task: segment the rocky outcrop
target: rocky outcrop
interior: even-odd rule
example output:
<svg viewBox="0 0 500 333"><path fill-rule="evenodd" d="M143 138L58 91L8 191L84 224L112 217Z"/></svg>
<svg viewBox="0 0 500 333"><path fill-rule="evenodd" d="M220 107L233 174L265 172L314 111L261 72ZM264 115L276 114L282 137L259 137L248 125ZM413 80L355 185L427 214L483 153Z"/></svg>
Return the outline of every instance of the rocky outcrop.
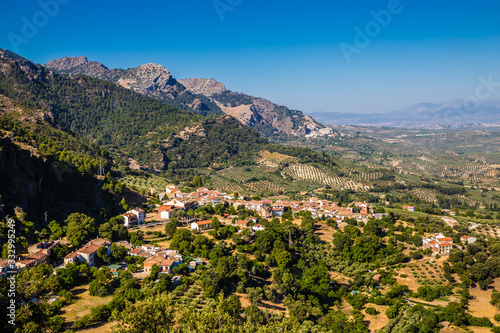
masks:
<svg viewBox="0 0 500 333"><path fill-rule="evenodd" d="M57 73L71 76L78 75L86 75L111 82L164 102L173 106L192 111L195 113L203 115L218 114L224 114L214 103L210 103L208 99L202 95L198 96L190 92L172 76L169 70L162 66L154 63L149 63L130 69L110 69L99 62L90 61L85 57L66 57L50 61L45 66L52 69Z"/></svg>
<svg viewBox="0 0 500 333"><path fill-rule="evenodd" d="M193 78L187 79L178 80L184 87L193 93L198 94L204 95L208 97L225 92L227 90L224 84L217 81L213 79L208 79Z"/></svg>

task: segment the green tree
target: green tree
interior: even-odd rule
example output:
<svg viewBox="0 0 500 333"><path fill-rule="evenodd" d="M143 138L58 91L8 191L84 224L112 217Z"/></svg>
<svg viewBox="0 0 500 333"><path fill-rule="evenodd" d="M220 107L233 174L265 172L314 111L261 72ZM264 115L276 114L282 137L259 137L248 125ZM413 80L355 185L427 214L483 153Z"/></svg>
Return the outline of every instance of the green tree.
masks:
<svg viewBox="0 0 500 333"><path fill-rule="evenodd" d="M128 239L128 231L124 224L124 219L122 216L118 216L112 218L107 222L103 224L99 227L99 235L102 237L111 241L115 241L124 240Z"/></svg>
<svg viewBox="0 0 500 333"><path fill-rule="evenodd" d="M129 207L126 202L125 197L123 197L119 204L122 210L124 211L128 211L129 209Z"/></svg>
<svg viewBox="0 0 500 333"><path fill-rule="evenodd" d="M73 213L65 220L68 226L66 235L70 243L78 248L82 245L92 237L96 235L96 223L94 219L84 214L80 213Z"/></svg>
<svg viewBox="0 0 500 333"><path fill-rule="evenodd" d="M127 256L128 252L127 248L123 246L117 245L116 243L112 243L114 244L111 244L111 255L114 260L118 261L123 259Z"/></svg>
<svg viewBox="0 0 500 333"><path fill-rule="evenodd" d="M219 229L222 225L218 218L214 216L212 219L211 225L214 230L215 230Z"/></svg>
<svg viewBox="0 0 500 333"><path fill-rule="evenodd" d="M252 304L251 306L245 308L244 311L246 321L252 324L258 325L262 325L264 321L264 316L262 312L256 305Z"/></svg>
<svg viewBox="0 0 500 333"><path fill-rule="evenodd" d="M101 259L104 263L108 264L111 262L111 258L108 253L108 248L104 246L102 246L97 249L97 257Z"/></svg>
<svg viewBox="0 0 500 333"><path fill-rule="evenodd" d="M45 281L45 288L55 294L56 294L62 289L63 283L62 279L61 277L57 275L51 274Z"/></svg>
<svg viewBox="0 0 500 333"><path fill-rule="evenodd" d="M171 219L165 226L165 232L168 237L172 238L175 234L177 230L177 220L175 219Z"/></svg>
<svg viewBox="0 0 500 333"><path fill-rule="evenodd" d="M110 320L119 322L120 323L112 327L112 331L116 333L169 333L173 327L176 309L173 305L171 298L164 293L155 297L150 297L144 300L134 303L126 302L126 308L122 311L114 311Z"/></svg>

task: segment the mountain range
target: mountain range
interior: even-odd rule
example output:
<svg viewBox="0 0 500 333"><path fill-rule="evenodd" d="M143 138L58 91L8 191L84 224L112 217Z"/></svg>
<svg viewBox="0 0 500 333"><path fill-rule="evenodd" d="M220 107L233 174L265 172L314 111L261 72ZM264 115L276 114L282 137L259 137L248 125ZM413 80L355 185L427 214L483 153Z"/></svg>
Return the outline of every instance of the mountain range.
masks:
<svg viewBox="0 0 500 333"><path fill-rule="evenodd" d="M145 65L125 72L104 70L108 78L114 77L120 84L86 75L75 75L57 74L52 69L36 64L9 51L0 49L0 96L9 99L13 105L35 112L51 126L67 131L81 139L107 149L116 163L134 168L169 172L171 176L193 177L194 169L220 169L228 166L251 165L261 151L274 151L297 157L304 161L323 161L324 157L307 149L285 147L271 144L253 128L246 126L233 117L224 113L207 117L170 105L150 96L148 92L174 96L185 87L171 78L167 70L157 65ZM208 94L217 92L209 86L203 89L197 80L191 80L189 87ZM94 64L96 71L102 71L102 66ZM10 117L12 112L6 112L1 117ZM79 64L82 59L69 59ZM129 80L127 86L123 87L125 79ZM68 64L69 68L75 67L73 62ZM116 79L116 75L123 79Z"/></svg>
<svg viewBox="0 0 500 333"><path fill-rule="evenodd" d="M243 124L255 128L260 133L266 136L281 134L296 136L303 136L323 126L301 112L277 105L265 99L251 96L246 94L229 91L224 84L212 79L193 78L181 80L174 79L170 71L161 65L149 63L130 69L110 69L99 62L89 60L85 57L66 57L53 60L44 65L59 74L70 75L86 75L108 81L143 94L184 110L188 110L203 116L227 114L237 119Z"/></svg>
<svg viewBox="0 0 500 333"><path fill-rule="evenodd" d="M307 113L312 117L318 121L326 125L346 125L377 126L428 129L457 128L492 126L500 126L500 101L495 99L483 101L473 104L468 103L466 99L455 99L442 104L430 103L421 103L413 105L403 110L395 111L384 113L358 114L332 113L325 112Z"/></svg>

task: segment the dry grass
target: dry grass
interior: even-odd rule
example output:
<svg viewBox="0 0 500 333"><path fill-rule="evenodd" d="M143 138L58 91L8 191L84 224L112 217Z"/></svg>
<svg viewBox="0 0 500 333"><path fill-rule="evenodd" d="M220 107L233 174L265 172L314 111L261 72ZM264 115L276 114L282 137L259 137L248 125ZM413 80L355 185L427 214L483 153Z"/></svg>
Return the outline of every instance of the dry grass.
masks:
<svg viewBox="0 0 500 333"><path fill-rule="evenodd" d="M319 223L321 224L316 224L316 228L315 232L320 238L323 241L331 244L333 240L333 236L336 232L336 230L329 226L323 223Z"/></svg>
<svg viewBox="0 0 500 333"><path fill-rule="evenodd" d="M62 316L65 320L67 326L72 325L74 321L78 318L82 317L90 313L91 308L101 305L104 305L111 301L112 296L103 297L99 297L91 296L88 291L89 285L87 285L76 287L71 290L71 291L75 296L76 299L73 304L66 306L61 309ZM99 330L94 332L100 332Z"/></svg>
<svg viewBox="0 0 500 333"><path fill-rule="evenodd" d="M471 331L475 333L491 333L491 329L486 327L468 327L470 331Z"/></svg>
<svg viewBox="0 0 500 333"><path fill-rule="evenodd" d="M372 332L377 332L381 330L388 324L390 320L389 319L385 314L385 312L389 306L385 306L373 304L366 304L367 307L372 307L376 309L379 313L378 314L373 316L373 315L366 314L365 310L360 311L363 313L365 322L368 322L368 327L371 333Z"/></svg>
<svg viewBox="0 0 500 333"><path fill-rule="evenodd" d="M443 328L438 332L443 333L462 333L465 331L460 328L452 326L445 328Z"/></svg>
<svg viewBox="0 0 500 333"><path fill-rule="evenodd" d="M77 332L90 333L106 333L111 332L111 328L116 324L114 323L109 323L109 322L102 325L89 328L80 330Z"/></svg>
<svg viewBox="0 0 500 333"><path fill-rule="evenodd" d="M486 317L490 319L494 324L495 322L493 319L494 315L500 312L498 309L489 303L491 299L492 289L484 290L479 289L481 288L470 288L470 295L474 298L469 301L469 306L467 312L474 316L479 317ZM496 290L500 290L500 279L496 279L493 284L493 286Z"/></svg>
<svg viewBox="0 0 500 333"><path fill-rule="evenodd" d="M449 217L441 217L442 220L449 226L453 228L455 226L459 225L458 221L456 219Z"/></svg>

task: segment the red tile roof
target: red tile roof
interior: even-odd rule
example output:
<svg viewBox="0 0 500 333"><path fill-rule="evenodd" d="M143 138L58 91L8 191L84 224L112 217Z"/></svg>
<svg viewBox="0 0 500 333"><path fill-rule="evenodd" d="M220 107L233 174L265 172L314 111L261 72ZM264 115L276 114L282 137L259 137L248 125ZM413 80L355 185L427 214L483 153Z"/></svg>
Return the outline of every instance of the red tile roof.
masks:
<svg viewBox="0 0 500 333"><path fill-rule="evenodd" d="M97 250L102 246L95 244L84 247L78 250L79 253L87 254L91 254L92 253L97 252Z"/></svg>

